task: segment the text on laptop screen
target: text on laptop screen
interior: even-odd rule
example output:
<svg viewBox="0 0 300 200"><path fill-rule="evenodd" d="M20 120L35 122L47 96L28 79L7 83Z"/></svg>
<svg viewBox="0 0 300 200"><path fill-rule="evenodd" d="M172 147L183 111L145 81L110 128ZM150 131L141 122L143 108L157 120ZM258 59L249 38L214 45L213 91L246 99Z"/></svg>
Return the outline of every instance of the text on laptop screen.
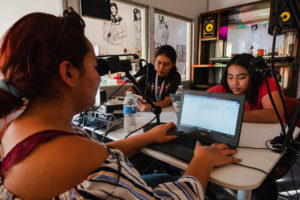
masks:
<svg viewBox="0 0 300 200"><path fill-rule="evenodd" d="M234 137L236 129L236 124L238 119L238 115L240 104L239 100L225 100L220 98L204 96L199 96L191 94L185 94L184 99L181 116L180 125L205 131L206 132L214 131Z"/></svg>

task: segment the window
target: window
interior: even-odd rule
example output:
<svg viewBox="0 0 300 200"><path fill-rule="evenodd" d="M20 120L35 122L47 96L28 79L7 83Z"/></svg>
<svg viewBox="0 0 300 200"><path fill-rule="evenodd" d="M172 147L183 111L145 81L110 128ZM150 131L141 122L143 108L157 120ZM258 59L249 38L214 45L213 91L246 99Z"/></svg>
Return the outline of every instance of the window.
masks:
<svg viewBox="0 0 300 200"><path fill-rule="evenodd" d="M192 20L168 14L166 14L163 12L155 10L154 17L154 36L155 50L161 46L167 44L172 46L176 50L177 54L177 59L176 64L177 70L181 75L182 80L188 80L190 79L189 75L192 57L191 55L192 49Z"/></svg>
<svg viewBox="0 0 300 200"><path fill-rule="evenodd" d="M87 17L83 17L87 25L85 31L87 36L91 41L94 46L95 51L96 55L138 54L140 58L146 59L147 52L146 43L146 33L145 29L146 25L146 7L142 5L118 1L111 1L110 7L111 9L111 20L105 20ZM121 84L125 81L119 79L125 74L121 73L117 73L115 74L109 74L102 77L101 85L112 85ZM137 64L132 64L133 69L131 73L135 73L137 69Z"/></svg>

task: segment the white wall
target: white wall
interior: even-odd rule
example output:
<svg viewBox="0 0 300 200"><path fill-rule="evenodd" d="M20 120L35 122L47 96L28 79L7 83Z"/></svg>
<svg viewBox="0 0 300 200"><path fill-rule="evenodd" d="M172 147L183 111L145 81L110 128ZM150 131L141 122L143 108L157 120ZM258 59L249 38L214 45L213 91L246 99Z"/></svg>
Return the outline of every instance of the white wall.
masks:
<svg viewBox="0 0 300 200"><path fill-rule="evenodd" d="M34 12L43 12L50 13L56 15L61 15L62 11L62 1L60 0L0 0L0 39L3 35L13 24L15 22L23 16L29 13Z"/></svg>
<svg viewBox="0 0 300 200"><path fill-rule="evenodd" d="M198 21L199 15L204 12L207 12L207 0L153 0L130 0L147 6L150 8L150 16L153 16L154 9L157 9L162 10L168 12L172 14L183 16L191 19L194 20L194 44L194 52L191 53L194 55L194 59L192 60L192 64L195 64L197 62L196 57L197 59L198 37L198 30L199 32ZM150 31L151 29L150 36L150 61L154 62L153 61L154 44L153 39L154 32L153 23L154 18L150 18Z"/></svg>
<svg viewBox="0 0 300 200"><path fill-rule="evenodd" d="M208 7L209 9L207 10L211 11L225 8L234 6L248 3L258 1L256 0L209 0Z"/></svg>
<svg viewBox="0 0 300 200"><path fill-rule="evenodd" d="M206 0L132 0L132 1L146 5L163 10L176 14L188 17L188 18L197 19L201 12L206 12Z"/></svg>
<svg viewBox="0 0 300 200"><path fill-rule="evenodd" d="M17 20L26 14L37 11L50 13L56 15L61 15L62 9L62 0L0 0L0 37L2 37L9 27ZM186 17L195 20L195 28L194 33L195 37L194 39L195 51L194 51L197 56L197 48L198 26L198 16L202 13L207 11L207 7L206 0L149 0L128 0L142 4L148 6L150 9L150 13L153 13L154 8L155 8ZM151 46L154 41L150 41ZM152 31L149 36L153 35ZM152 26L150 30L154 30ZM152 21L153 25L153 19L149 19ZM154 56L151 54L150 58ZM152 39L152 37L149 38Z"/></svg>

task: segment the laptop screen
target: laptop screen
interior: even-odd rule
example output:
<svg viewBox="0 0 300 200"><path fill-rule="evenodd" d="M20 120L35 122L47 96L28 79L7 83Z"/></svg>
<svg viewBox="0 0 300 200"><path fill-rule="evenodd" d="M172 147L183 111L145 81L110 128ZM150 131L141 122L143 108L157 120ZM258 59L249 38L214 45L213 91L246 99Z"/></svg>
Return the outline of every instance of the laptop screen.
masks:
<svg viewBox="0 0 300 200"><path fill-rule="evenodd" d="M241 128L244 106L244 96L240 95L229 94L223 93L216 93L201 91L185 91L181 105L180 113L177 124L178 124L180 130L183 130L184 132L191 133L200 139L203 138L207 139L213 142L227 143L231 146L237 147Z"/></svg>

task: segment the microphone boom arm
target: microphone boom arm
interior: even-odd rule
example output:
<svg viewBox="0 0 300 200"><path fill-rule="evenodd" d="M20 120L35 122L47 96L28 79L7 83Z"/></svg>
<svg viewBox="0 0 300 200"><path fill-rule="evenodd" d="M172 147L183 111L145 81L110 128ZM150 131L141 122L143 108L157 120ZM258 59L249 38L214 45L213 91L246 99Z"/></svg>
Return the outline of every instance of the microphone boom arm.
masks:
<svg viewBox="0 0 300 200"><path fill-rule="evenodd" d="M138 85L136 81L133 76L132 76L128 70L125 70L125 74L126 76L130 81L137 89L141 95L145 97L147 104L148 102L151 106L151 111L156 115L157 123L158 124L160 124L160 114L162 110L161 107L154 105L154 104L150 98L146 96L145 95L143 91Z"/></svg>

